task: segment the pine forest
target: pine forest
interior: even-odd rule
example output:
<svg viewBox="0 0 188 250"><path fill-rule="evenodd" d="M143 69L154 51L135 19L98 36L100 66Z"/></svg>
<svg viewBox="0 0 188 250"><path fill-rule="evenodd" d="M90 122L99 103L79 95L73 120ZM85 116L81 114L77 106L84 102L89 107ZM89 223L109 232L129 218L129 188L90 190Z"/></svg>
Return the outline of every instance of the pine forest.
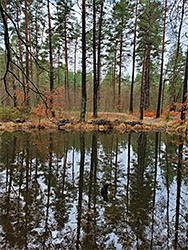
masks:
<svg viewBox="0 0 188 250"><path fill-rule="evenodd" d="M182 120L186 119L187 98L188 38L187 22L188 0L137 0L133 1L125 0L53 0L49 1L37 0L2 0L0 4L0 13L1 17L0 28L0 109L5 111L31 113L36 114L42 112L51 117L61 117L63 111L77 111L81 120L85 120L86 112L91 112L96 119L99 112L137 113L141 121L146 113L151 112L156 119L164 112L166 116L172 111L178 111Z"/></svg>

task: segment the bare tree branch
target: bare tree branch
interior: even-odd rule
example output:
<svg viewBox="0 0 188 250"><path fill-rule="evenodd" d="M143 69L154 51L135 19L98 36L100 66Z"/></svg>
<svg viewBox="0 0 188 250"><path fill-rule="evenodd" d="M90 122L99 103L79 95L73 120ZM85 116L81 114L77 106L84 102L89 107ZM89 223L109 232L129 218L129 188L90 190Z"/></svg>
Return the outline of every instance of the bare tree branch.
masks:
<svg viewBox="0 0 188 250"><path fill-rule="evenodd" d="M11 21L13 25L18 36L18 37L24 45L32 58L33 58L38 67L43 70L49 73L49 71L41 66L38 62L36 58L34 56L29 49L29 46L27 45L22 37L18 31L16 24L10 15L4 10L3 11Z"/></svg>
<svg viewBox="0 0 188 250"><path fill-rule="evenodd" d="M14 102L15 104L15 100L8 90L6 80L8 73L12 74L12 75L21 85L25 87L25 86L18 78L15 74L15 73L10 70L10 63L11 63L15 66L23 73L25 77L27 77L26 74L22 68L17 64L13 61L11 59L11 48L9 40L9 35L7 22L5 17L5 13L6 14L13 24L17 33L18 36L21 41L26 47L26 48L29 52L29 53L35 61L39 68L48 72L50 72L40 66L38 62L29 50L28 47L25 42L20 35L18 31L15 23L9 14L6 12L5 11L0 2L0 12L3 20L4 30L4 36L7 60L6 65L6 70L4 75L2 79L0 79L4 81L4 84L5 90L8 95ZM33 82L29 79L27 80L31 83L34 88L29 87L32 91L39 95L41 99L45 105L47 111L49 109L53 115L53 112L47 103L47 97L42 93L39 90Z"/></svg>
<svg viewBox="0 0 188 250"><path fill-rule="evenodd" d="M4 76L2 79L4 82L4 84L5 90L9 97L14 101L14 98L13 97L8 90L6 79L8 73L11 60L10 48L9 39L8 28L6 20L4 13L4 11L0 2L0 12L3 20L4 30L4 37L6 52L7 52L6 57L7 55L6 70Z"/></svg>

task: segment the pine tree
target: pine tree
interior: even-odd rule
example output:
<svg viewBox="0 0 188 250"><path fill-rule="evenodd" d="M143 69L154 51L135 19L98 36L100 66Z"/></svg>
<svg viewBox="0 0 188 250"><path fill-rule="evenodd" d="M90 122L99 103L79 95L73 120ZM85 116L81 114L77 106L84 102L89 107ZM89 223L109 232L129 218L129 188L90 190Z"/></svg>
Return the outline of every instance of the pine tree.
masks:
<svg viewBox="0 0 188 250"><path fill-rule="evenodd" d="M105 38L107 39L104 39L105 52L106 52L104 57L105 61L105 65L107 73L111 72L111 76L112 96L112 106L115 107L116 91L116 72L117 58L118 36L116 30L116 26L117 24L116 19L113 18L111 14L111 5L108 10L110 14L109 13L109 17L105 20L105 25L104 23L105 28L104 33L105 31Z"/></svg>
<svg viewBox="0 0 188 250"><path fill-rule="evenodd" d="M86 104L87 100L86 91L86 1L84 0L82 0L82 92L81 109L80 120L83 121L85 120L86 110Z"/></svg>
<svg viewBox="0 0 188 250"><path fill-rule="evenodd" d="M168 87L167 90L167 94L166 98L172 97L171 96L171 92L170 92L172 84L172 80L173 82L175 80L174 85L175 83L176 89L175 87L174 100L177 102L181 102L181 96L183 84L184 75L185 63L185 57L183 53L183 50L181 46L180 45L178 54L179 52L178 58L176 64L176 69L174 73L174 63L176 59L177 45L178 44L174 44L170 49L170 52L168 56L169 59L168 59L166 67L167 68L166 75L166 82ZM175 79L173 77L175 73L176 77Z"/></svg>
<svg viewBox="0 0 188 250"><path fill-rule="evenodd" d="M173 102L177 100L175 100L175 89L176 75L177 65L180 49L181 32L182 32L183 21L185 12L185 4L186 0L183 0L182 3L180 16L180 20L178 29L177 42L176 54L174 62L173 75L171 83L170 96L170 105L171 105L170 109L174 109ZM179 4L177 7L177 13L179 10ZM176 6L176 3L175 4ZM177 20L176 21L177 23Z"/></svg>
<svg viewBox="0 0 188 250"><path fill-rule="evenodd" d="M28 11L27 13L28 7L27 0L23 1L25 2L25 37L26 53L26 104L28 107L29 103L29 57L28 42Z"/></svg>
<svg viewBox="0 0 188 250"><path fill-rule="evenodd" d="M98 95L97 96L98 88L97 79L96 56L96 2L97 1L93 0L93 115L96 119L97 115L97 97Z"/></svg>
<svg viewBox="0 0 188 250"><path fill-rule="evenodd" d="M157 119L160 115L161 99L162 90L163 74L163 69L164 59L164 55L165 39L166 24L166 20L167 4L167 0L165 0L164 18L163 25L163 34L162 45L161 62L160 79L159 86L158 99L157 108L156 117Z"/></svg>
<svg viewBox="0 0 188 250"><path fill-rule="evenodd" d="M65 1L57 1L57 10L56 17L57 15L56 26L56 35L59 36L58 38L60 45L62 41L64 43L65 63L65 88L68 105L70 105L70 91L69 76L68 71L69 73L69 68L68 49L68 37L70 38L72 35L69 33L74 33L73 30L72 26L75 24L74 20L76 19L75 18L73 14L73 5L72 0L69 0Z"/></svg>
<svg viewBox="0 0 188 250"><path fill-rule="evenodd" d="M132 80L131 85L130 100L130 106L129 110L130 114L133 113L133 91L134 83L135 67L136 51L136 40L137 26L138 10L138 0L136 0L135 9L135 25L134 34L133 49L133 57L132 72Z"/></svg>
<svg viewBox="0 0 188 250"><path fill-rule="evenodd" d="M54 87L53 71L53 63L52 48L52 35L51 20L50 5L50 4L49 0L47 0L48 17L48 26L49 42L49 53L50 69L50 91L53 91Z"/></svg>
<svg viewBox="0 0 188 250"><path fill-rule="evenodd" d="M118 108L120 111L121 101L120 103L121 91L122 72L122 68L123 50L124 46L128 44L125 43L125 41L128 36L126 32L128 28L130 17L129 5L129 1L125 0L122 0L118 3L114 4L113 8L112 17L115 21L115 31L116 35L115 36L118 42L117 46L119 45L118 63L119 67L118 89ZM115 74L113 78L114 80L115 78Z"/></svg>
<svg viewBox="0 0 188 250"><path fill-rule="evenodd" d="M143 113L142 109L148 109L150 105L150 72L151 64L153 60L158 60L158 55L159 47L161 39L160 33L161 33L160 23L161 17L160 19L161 14L160 7L161 7L160 3L155 1L149 1L149 3L144 1L141 5L140 14L138 22L138 45L137 52L140 59L141 64L146 64L142 66L142 79L141 96L140 100L141 100L140 106L141 114L141 119L143 119Z"/></svg>

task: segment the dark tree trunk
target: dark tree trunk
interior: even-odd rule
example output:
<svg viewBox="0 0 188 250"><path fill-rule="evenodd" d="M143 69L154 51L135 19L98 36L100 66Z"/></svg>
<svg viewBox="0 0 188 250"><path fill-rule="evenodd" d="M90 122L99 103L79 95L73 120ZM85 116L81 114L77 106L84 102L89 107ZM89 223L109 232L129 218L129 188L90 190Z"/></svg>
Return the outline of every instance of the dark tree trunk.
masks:
<svg viewBox="0 0 188 250"><path fill-rule="evenodd" d="M67 39L67 25L66 16L65 18L65 72L66 76L65 80L66 78L66 83L65 83L67 87L67 94L68 106L70 106L70 96L69 83L68 68L68 54Z"/></svg>
<svg viewBox="0 0 188 250"><path fill-rule="evenodd" d="M165 6L164 15L163 30L162 48L161 64L160 77L159 87L158 98L157 110L156 114L156 118L159 118L160 114L161 100L162 85L163 81L163 69L164 59L164 55L165 39L166 24L166 20L167 4L167 0L165 0Z"/></svg>
<svg viewBox="0 0 188 250"><path fill-rule="evenodd" d="M119 79L118 94L118 109L120 113L121 107L121 99L120 101L121 97L121 77L122 61L122 56L123 40L123 30L121 31L120 44L120 56L119 71Z"/></svg>
<svg viewBox="0 0 188 250"><path fill-rule="evenodd" d="M93 0L93 115L96 119L97 115L97 92L98 86L97 86L96 63L96 2L97 1Z"/></svg>
<svg viewBox="0 0 188 250"><path fill-rule="evenodd" d="M186 104L185 103L187 99L187 95L186 97L187 92L187 88L188 74L188 46L187 48L187 53L186 60L185 73L184 80L183 91L182 104ZM181 116L181 120L185 120L185 111L186 107L184 106L182 107Z"/></svg>
<svg viewBox="0 0 188 250"><path fill-rule="evenodd" d="M133 57L132 72L131 90L130 97L130 107L129 111L131 115L133 112L133 92L134 82L135 66L136 50L136 36L137 26L138 10L138 0L136 0L136 4L135 17L135 24L134 35L133 50Z"/></svg>
<svg viewBox="0 0 188 250"><path fill-rule="evenodd" d="M179 55L180 44L181 34L182 27L183 23L184 13L185 0L183 0L181 16L180 24L178 34L177 45L176 54L173 70L173 75L171 84L170 99L170 104L171 106L170 109L173 105L174 100L175 102L175 90L176 74L177 66Z"/></svg>
<svg viewBox="0 0 188 250"><path fill-rule="evenodd" d="M164 98L165 88L166 80L164 80L163 83L162 90L162 94L161 107L161 111L160 111L162 114L163 110L164 102Z"/></svg>
<svg viewBox="0 0 188 250"><path fill-rule="evenodd" d="M28 43L28 20L27 5L27 0L25 0L25 36L26 52L26 105L29 106L29 58Z"/></svg>
<svg viewBox="0 0 188 250"><path fill-rule="evenodd" d="M5 11L7 14L7 1L5 0L4 3L4 7ZM7 63L7 51L5 47L5 66ZM8 95L6 105L9 106L10 106L10 99ZM6 82L8 93L9 91L9 81L7 81L7 84ZM5 20L6 24L8 24L7 21L8 19L6 14L5 15ZM6 71L6 68L5 69Z"/></svg>
<svg viewBox="0 0 188 250"><path fill-rule="evenodd" d="M54 87L53 71L53 64L52 49L52 41L51 26L51 21L50 8L50 4L49 0L47 2L48 13L48 17L49 31L48 29L49 37L49 51L50 67L50 91L53 91Z"/></svg>
<svg viewBox="0 0 188 250"><path fill-rule="evenodd" d="M150 103L149 97L150 99L150 49L148 46L146 57L145 72L145 77L144 92L145 96L144 94L144 108L146 111L149 107Z"/></svg>
<svg viewBox="0 0 188 250"><path fill-rule="evenodd" d="M97 63L97 88L98 88L97 93L97 97L98 99L100 98L99 91L100 85L100 81L101 65L101 41L102 37L101 39L102 29L103 13L103 4L104 0L99 1L101 2L101 7L100 11L99 26L98 41L98 56L97 60L98 58Z"/></svg>
<svg viewBox="0 0 188 250"><path fill-rule="evenodd" d="M38 24L38 19L36 15L35 22L35 35L36 33L35 37L36 36L35 40L36 44L36 59L38 63L39 60L39 54L38 39L38 29L39 31ZM36 65L36 85L39 90L39 68L37 64ZM37 103L39 103L40 99L40 97L37 93L36 95Z"/></svg>
<svg viewBox="0 0 188 250"><path fill-rule="evenodd" d="M33 83L33 63L32 56L30 56L30 70L31 80ZM32 53L31 46L30 48L30 53Z"/></svg>
<svg viewBox="0 0 188 250"><path fill-rule="evenodd" d="M82 0L82 92L81 109L80 120L83 121L85 120L86 108L87 97L86 92L86 11L85 0Z"/></svg>
<svg viewBox="0 0 188 250"><path fill-rule="evenodd" d="M52 41L51 26L51 21L50 8L50 4L49 0L47 2L48 13L48 17L49 31L48 29L49 35L49 51L50 67L50 92L52 92L54 88L53 70L53 63L52 48ZM52 107L51 108L51 112L53 117L55 117L55 114L53 110L53 107ZM52 97L50 101L51 105L51 106L53 106L53 100Z"/></svg>
<svg viewBox="0 0 188 250"><path fill-rule="evenodd" d="M0 2L0 11L3 22L4 28L4 35L5 49L6 61L5 59L6 65L5 72L3 77L4 85L5 90L8 96L12 98L12 96L9 92L8 86L7 83L7 76L8 72L10 69L11 58L10 47L9 36L9 32L7 23L5 14L4 13L3 7L2 6ZM9 100L8 101L9 103Z"/></svg>
<svg viewBox="0 0 188 250"><path fill-rule="evenodd" d="M144 101L144 79L145 69L146 53L146 49L145 49L143 61L142 75L141 86L140 102L140 118L142 121L143 117Z"/></svg>
<svg viewBox="0 0 188 250"><path fill-rule="evenodd" d="M66 69L66 65L65 68L64 80L65 94L65 102L67 102L67 82ZM66 57L65 59L65 66L66 64Z"/></svg>
<svg viewBox="0 0 188 250"><path fill-rule="evenodd" d="M13 96L14 107L18 106L17 105L16 89L15 80L15 79L12 75L11 79L12 77L12 82ZM10 68L13 73L13 65L14 64L10 63Z"/></svg>
<svg viewBox="0 0 188 250"><path fill-rule="evenodd" d="M60 86L60 49L58 49L58 89Z"/></svg>
<svg viewBox="0 0 188 250"><path fill-rule="evenodd" d="M23 61L22 50L21 41L19 38L19 54L21 65L22 69L23 67ZM17 26L18 34L20 34L19 19L19 9L17 5ZM22 72L22 81L24 87L25 82L24 75Z"/></svg>

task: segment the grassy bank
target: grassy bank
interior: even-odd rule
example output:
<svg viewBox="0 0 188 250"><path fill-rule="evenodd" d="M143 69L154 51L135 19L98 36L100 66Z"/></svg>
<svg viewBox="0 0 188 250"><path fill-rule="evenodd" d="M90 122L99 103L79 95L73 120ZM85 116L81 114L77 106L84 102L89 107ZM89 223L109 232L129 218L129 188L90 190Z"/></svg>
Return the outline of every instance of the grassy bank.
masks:
<svg viewBox="0 0 188 250"><path fill-rule="evenodd" d="M184 135L187 135L188 127L187 122L182 124L181 120L179 118L179 113L172 113L168 116L168 120L166 114L163 114L160 118L156 119L154 112L145 112L144 120L140 121L139 118L139 112L136 112L131 115L127 112L128 113L106 112L98 112L98 118L94 119L91 112L86 112L86 118L85 122L80 122L80 113L77 111L65 111L61 113L58 117L53 118L45 116L33 116L32 114L21 112L15 109L10 110L6 108L0 112L0 131L5 131L3 130L12 131L20 129L27 131L33 129L59 129L69 131L91 131L95 130L104 131L110 131L114 130L123 133L126 131L130 131L132 130L137 132L140 131L165 131L171 133L176 133Z"/></svg>

